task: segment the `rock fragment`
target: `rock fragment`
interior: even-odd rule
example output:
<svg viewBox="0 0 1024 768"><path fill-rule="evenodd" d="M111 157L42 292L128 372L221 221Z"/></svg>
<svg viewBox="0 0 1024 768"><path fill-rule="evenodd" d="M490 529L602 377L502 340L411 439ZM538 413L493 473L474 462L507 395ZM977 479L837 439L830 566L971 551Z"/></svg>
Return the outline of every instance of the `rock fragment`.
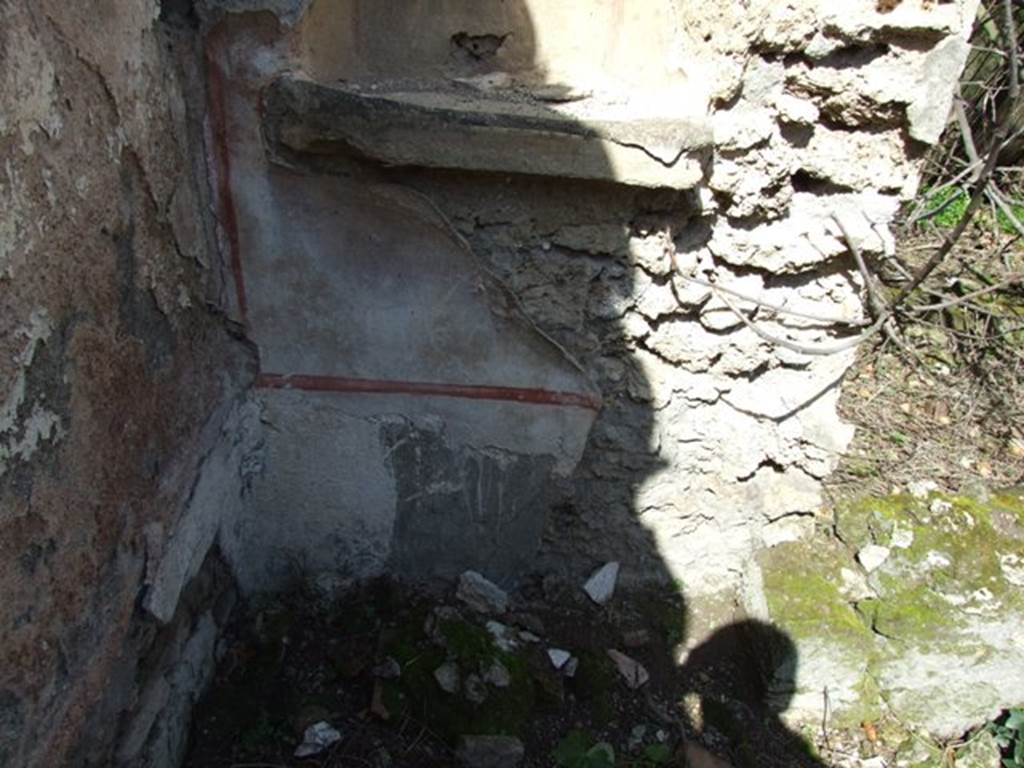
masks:
<svg viewBox="0 0 1024 768"><path fill-rule="evenodd" d="M563 668L570 659L571 655L569 652L562 649L554 648L548 648L547 654L551 663L554 668L559 670Z"/></svg>
<svg viewBox="0 0 1024 768"><path fill-rule="evenodd" d="M842 567L840 571L841 584L840 589L843 595L854 601L865 600L876 596L874 592L870 587L864 574L859 571L850 568Z"/></svg>
<svg viewBox="0 0 1024 768"><path fill-rule="evenodd" d="M458 668L455 663L448 661L433 671L434 677L441 689L448 693L453 694L457 692L460 687L460 677Z"/></svg>
<svg viewBox="0 0 1024 768"><path fill-rule="evenodd" d="M574 678L579 666L579 661L578 657L572 656L565 664L561 670L565 677Z"/></svg>
<svg viewBox="0 0 1024 768"><path fill-rule="evenodd" d="M370 710L371 714L384 721L390 720L391 715L384 702L384 685L379 678L375 683L371 699Z"/></svg>
<svg viewBox="0 0 1024 768"><path fill-rule="evenodd" d="M488 696L488 692L484 682L477 674L470 674L465 679L463 687L463 691L466 699L475 704L481 704L485 702Z"/></svg>
<svg viewBox="0 0 1024 768"><path fill-rule="evenodd" d="M497 688L507 688L511 683L511 674L504 664L497 660L493 660L486 668L483 672L483 680L487 683Z"/></svg>
<svg viewBox="0 0 1024 768"><path fill-rule="evenodd" d="M309 726L304 732L303 741L295 750L294 757L303 758L319 754L341 739L341 733L324 720Z"/></svg>
<svg viewBox="0 0 1024 768"><path fill-rule="evenodd" d="M614 649L608 649L607 654L612 660L629 687L634 690L639 688L649 681L649 674L645 668L637 661Z"/></svg>
<svg viewBox="0 0 1024 768"><path fill-rule="evenodd" d="M890 554L890 548L879 545L871 544L862 548L857 554L857 559L867 572L870 573L878 569L888 558Z"/></svg>
<svg viewBox="0 0 1024 768"><path fill-rule="evenodd" d="M535 635L543 636L545 633L545 628L541 619L533 613L518 612L510 615L509 622Z"/></svg>
<svg viewBox="0 0 1024 768"><path fill-rule="evenodd" d="M520 740L510 736L482 735L468 735L461 738L456 754L459 761L466 768L517 768L523 760L525 753L525 748Z"/></svg>
<svg viewBox="0 0 1024 768"><path fill-rule="evenodd" d="M516 638L517 634L513 629L506 625L493 620L487 622L486 627L487 631L491 634L495 644L499 649L507 652L511 652L519 646Z"/></svg>
<svg viewBox="0 0 1024 768"><path fill-rule="evenodd" d="M380 663L373 667L372 672L375 677L386 680L398 679L401 675L401 666L393 657L387 656Z"/></svg>
<svg viewBox="0 0 1024 768"><path fill-rule="evenodd" d="M1009 583L1018 587L1024 587L1024 558L1013 553L999 555L999 565L1004 578Z"/></svg>
<svg viewBox="0 0 1024 768"><path fill-rule="evenodd" d="M938 490L938 486L934 481L926 480L909 482L906 489L915 499L926 499L930 493Z"/></svg>
<svg viewBox="0 0 1024 768"><path fill-rule="evenodd" d="M613 595L620 567L618 562L612 561L602 566L593 573L582 587L592 601L599 605L605 605Z"/></svg>
<svg viewBox="0 0 1024 768"><path fill-rule="evenodd" d="M472 609L483 614L502 614L506 612L508 605L508 594L498 586L476 571L466 571L460 577L456 593L456 597Z"/></svg>

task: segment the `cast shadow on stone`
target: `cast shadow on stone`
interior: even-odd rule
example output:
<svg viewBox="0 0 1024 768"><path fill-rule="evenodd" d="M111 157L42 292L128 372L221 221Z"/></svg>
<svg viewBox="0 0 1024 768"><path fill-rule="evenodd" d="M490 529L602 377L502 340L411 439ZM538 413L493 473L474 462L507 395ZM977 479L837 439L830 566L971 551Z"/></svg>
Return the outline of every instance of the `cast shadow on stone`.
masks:
<svg viewBox="0 0 1024 768"><path fill-rule="evenodd" d="M792 732L781 720L795 693L795 681L799 660L794 643L786 634L770 624L752 619L744 619L721 628L687 654L680 671L685 690L679 693L683 699L693 688L702 691L697 705L688 713L690 726L697 732L712 728L727 739L735 766L790 766L794 768L813 768L825 765L811 753L807 742Z"/></svg>
<svg viewBox="0 0 1024 768"><path fill-rule="evenodd" d="M630 238L663 231L682 238L689 219L699 216L697 196L687 191L642 188L603 181L376 165L361 155L305 158L281 149L277 162L319 174L329 171L356 184L374 184L406 189L425 199L516 298L526 316L589 375L601 392L603 403L575 473L567 481L552 483L543 497L530 500L549 508L542 542L516 541L517 547L541 546L536 571L554 572L567 583L579 582L584 575L575 570L582 552L596 566L609 559L623 562L623 600L628 600L630 581L672 585L676 582L638 508L637 489L670 466L661 453L654 406L644 394L652 390L635 355L640 347L626 321L626 314L645 284L671 288L672 274L646 274L630 255ZM687 655L679 676L689 682L674 700L694 692L701 700L701 718L690 716L682 725L689 739L719 733L737 765L817 765L798 737L788 731L779 718L792 693L797 662L794 643L776 628L753 620L742 620L718 630ZM453 33L450 42L452 65L463 78L492 75L508 32L494 29L494 34ZM395 552L411 543L450 559L453 553L442 541L428 545L432 528L424 523L422 504L414 510L397 511ZM400 497L409 498L441 477L422 473L423 464L410 462L418 474L406 476L395 470ZM434 505L471 523L473 505L451 492ZM408 430L393 438L393 462L422 448ZM528 41L535 39L527 5L521 1L504 4L513 18L525 19L520 32ZM684 622L688 610L681 588L665 585L666 598L678 604ZM651 659L638 652L636 657L653 670L675 668L674 658ZM573 86L560 82L530 83L550 93L572 94ZM676 321L698 322L696 316L680 309L668 317ZM541 67L532 68L534 78L544 75ZM610 530L618 533L614 542L606 541ZM487 572L487 563L468 563ZM453 464L447 460L434 463L443 468ZM607 178L615 177L609 161Z"/></svg>

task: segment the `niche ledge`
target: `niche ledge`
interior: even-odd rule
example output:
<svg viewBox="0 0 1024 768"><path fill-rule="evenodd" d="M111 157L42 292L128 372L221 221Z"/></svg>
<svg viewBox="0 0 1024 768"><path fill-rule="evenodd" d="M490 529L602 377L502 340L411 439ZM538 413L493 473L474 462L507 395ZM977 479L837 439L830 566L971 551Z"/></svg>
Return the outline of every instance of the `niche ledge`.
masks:
<svg viewBox="0 0 1024 768"><path fill-rule="evenodd" d="M589 98L566 104L549 104L518 93L496 94L458 87L441 90L404 85L389 88L382 84L368 87L329 85L290 76L273 81L264 95L264 123L269 143L297 152L320 154L351 153L390 166L408 166L599 180L644 187L693 188L705 180L714 139L709 119L703 116L637 115L637 107Z"/></svg>

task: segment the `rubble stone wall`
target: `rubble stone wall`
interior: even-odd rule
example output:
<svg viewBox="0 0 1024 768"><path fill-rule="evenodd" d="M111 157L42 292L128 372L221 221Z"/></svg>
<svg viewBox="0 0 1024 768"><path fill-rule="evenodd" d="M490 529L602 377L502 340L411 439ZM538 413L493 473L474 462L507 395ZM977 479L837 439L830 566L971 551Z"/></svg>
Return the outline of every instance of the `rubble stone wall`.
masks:
<svg viewBox="0 0 1024 768"><path fill-rule="evenodd" d="M751 552L798 538L810 530L823 502L820 488L853 435L836 413L841 381L856 352L847 342L869 323L863 284L846 236L872 264L894 252L890 225L902 200L916 192L920 158L943 128L976 3L904 3L885 13L868 0L841 4L760 2L714 6L676 0L677 60L699 99L705 91L716 137L705 184L682 193L511 178L495 179L419 173L405 180L434 199L521 301L528 315L570 353L598 383L604 403L569 491L550 513L542 567L578 573L603 560L622 560L624 579L674 581L692 597L731 589L743 580ZM808 354L773 343L762 334L778 337L831 354ZM733 293L714 292L711 282Z"/></svg>

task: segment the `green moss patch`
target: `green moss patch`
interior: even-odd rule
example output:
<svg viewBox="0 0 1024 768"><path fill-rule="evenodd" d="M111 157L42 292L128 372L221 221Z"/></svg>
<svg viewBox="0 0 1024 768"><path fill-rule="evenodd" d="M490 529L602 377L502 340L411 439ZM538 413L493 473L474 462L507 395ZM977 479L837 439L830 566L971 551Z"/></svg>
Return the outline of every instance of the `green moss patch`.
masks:
<svg viewBox="0 0 1024 768"><path fill-rule="evenodd" d="M461 618L444 619L439 622L439 630L445 641L447 649L434 644L424 636L421 614L396 628L384 644L383 651L397 660L402 668L401 678L385 685L385 705L393 715L407 713L453 743L459 735L466 733L506 735L520 735L536 701L535 687L524 653L502 651L496 647L486 629ZM434 671L449 659L457 663L462 681L470 674L479 674L493 661L500 661L509 672L511 682L507 688L487 687L488 697L482 705L474 704L460 694L450 694L442 690L434 676Z"/></svg>
<svg viewBox="0 0 1024 768"><path fill-rule="evenodd" d="M873 627L883 635L923 646L948 643L951 631L963 625L966 616L983 614L987 610L1024 609L1021 587L1006 582L999 560L1004 555L1024 556L1024 543L1017 529L1024 531L1024 504L1019 493L1007 491L983 502L967 497L932 493L924 500L905 495L866 498L842 507L837 514L837 532L855 551L870 543L890 547L890 557L872 577L880 598L866 606Z"/></svg>
<svg viewBox="0 0 1024 768"><path fill-rule="evenodd" d="M841 568L848 563L849 555L844 549L829 541L786 543L766 552L761 560L766 594L772 619L795 640L822 638L834 646L845 648L855 658L865 658L871 644L871 630L842 591Z"/></svg>

